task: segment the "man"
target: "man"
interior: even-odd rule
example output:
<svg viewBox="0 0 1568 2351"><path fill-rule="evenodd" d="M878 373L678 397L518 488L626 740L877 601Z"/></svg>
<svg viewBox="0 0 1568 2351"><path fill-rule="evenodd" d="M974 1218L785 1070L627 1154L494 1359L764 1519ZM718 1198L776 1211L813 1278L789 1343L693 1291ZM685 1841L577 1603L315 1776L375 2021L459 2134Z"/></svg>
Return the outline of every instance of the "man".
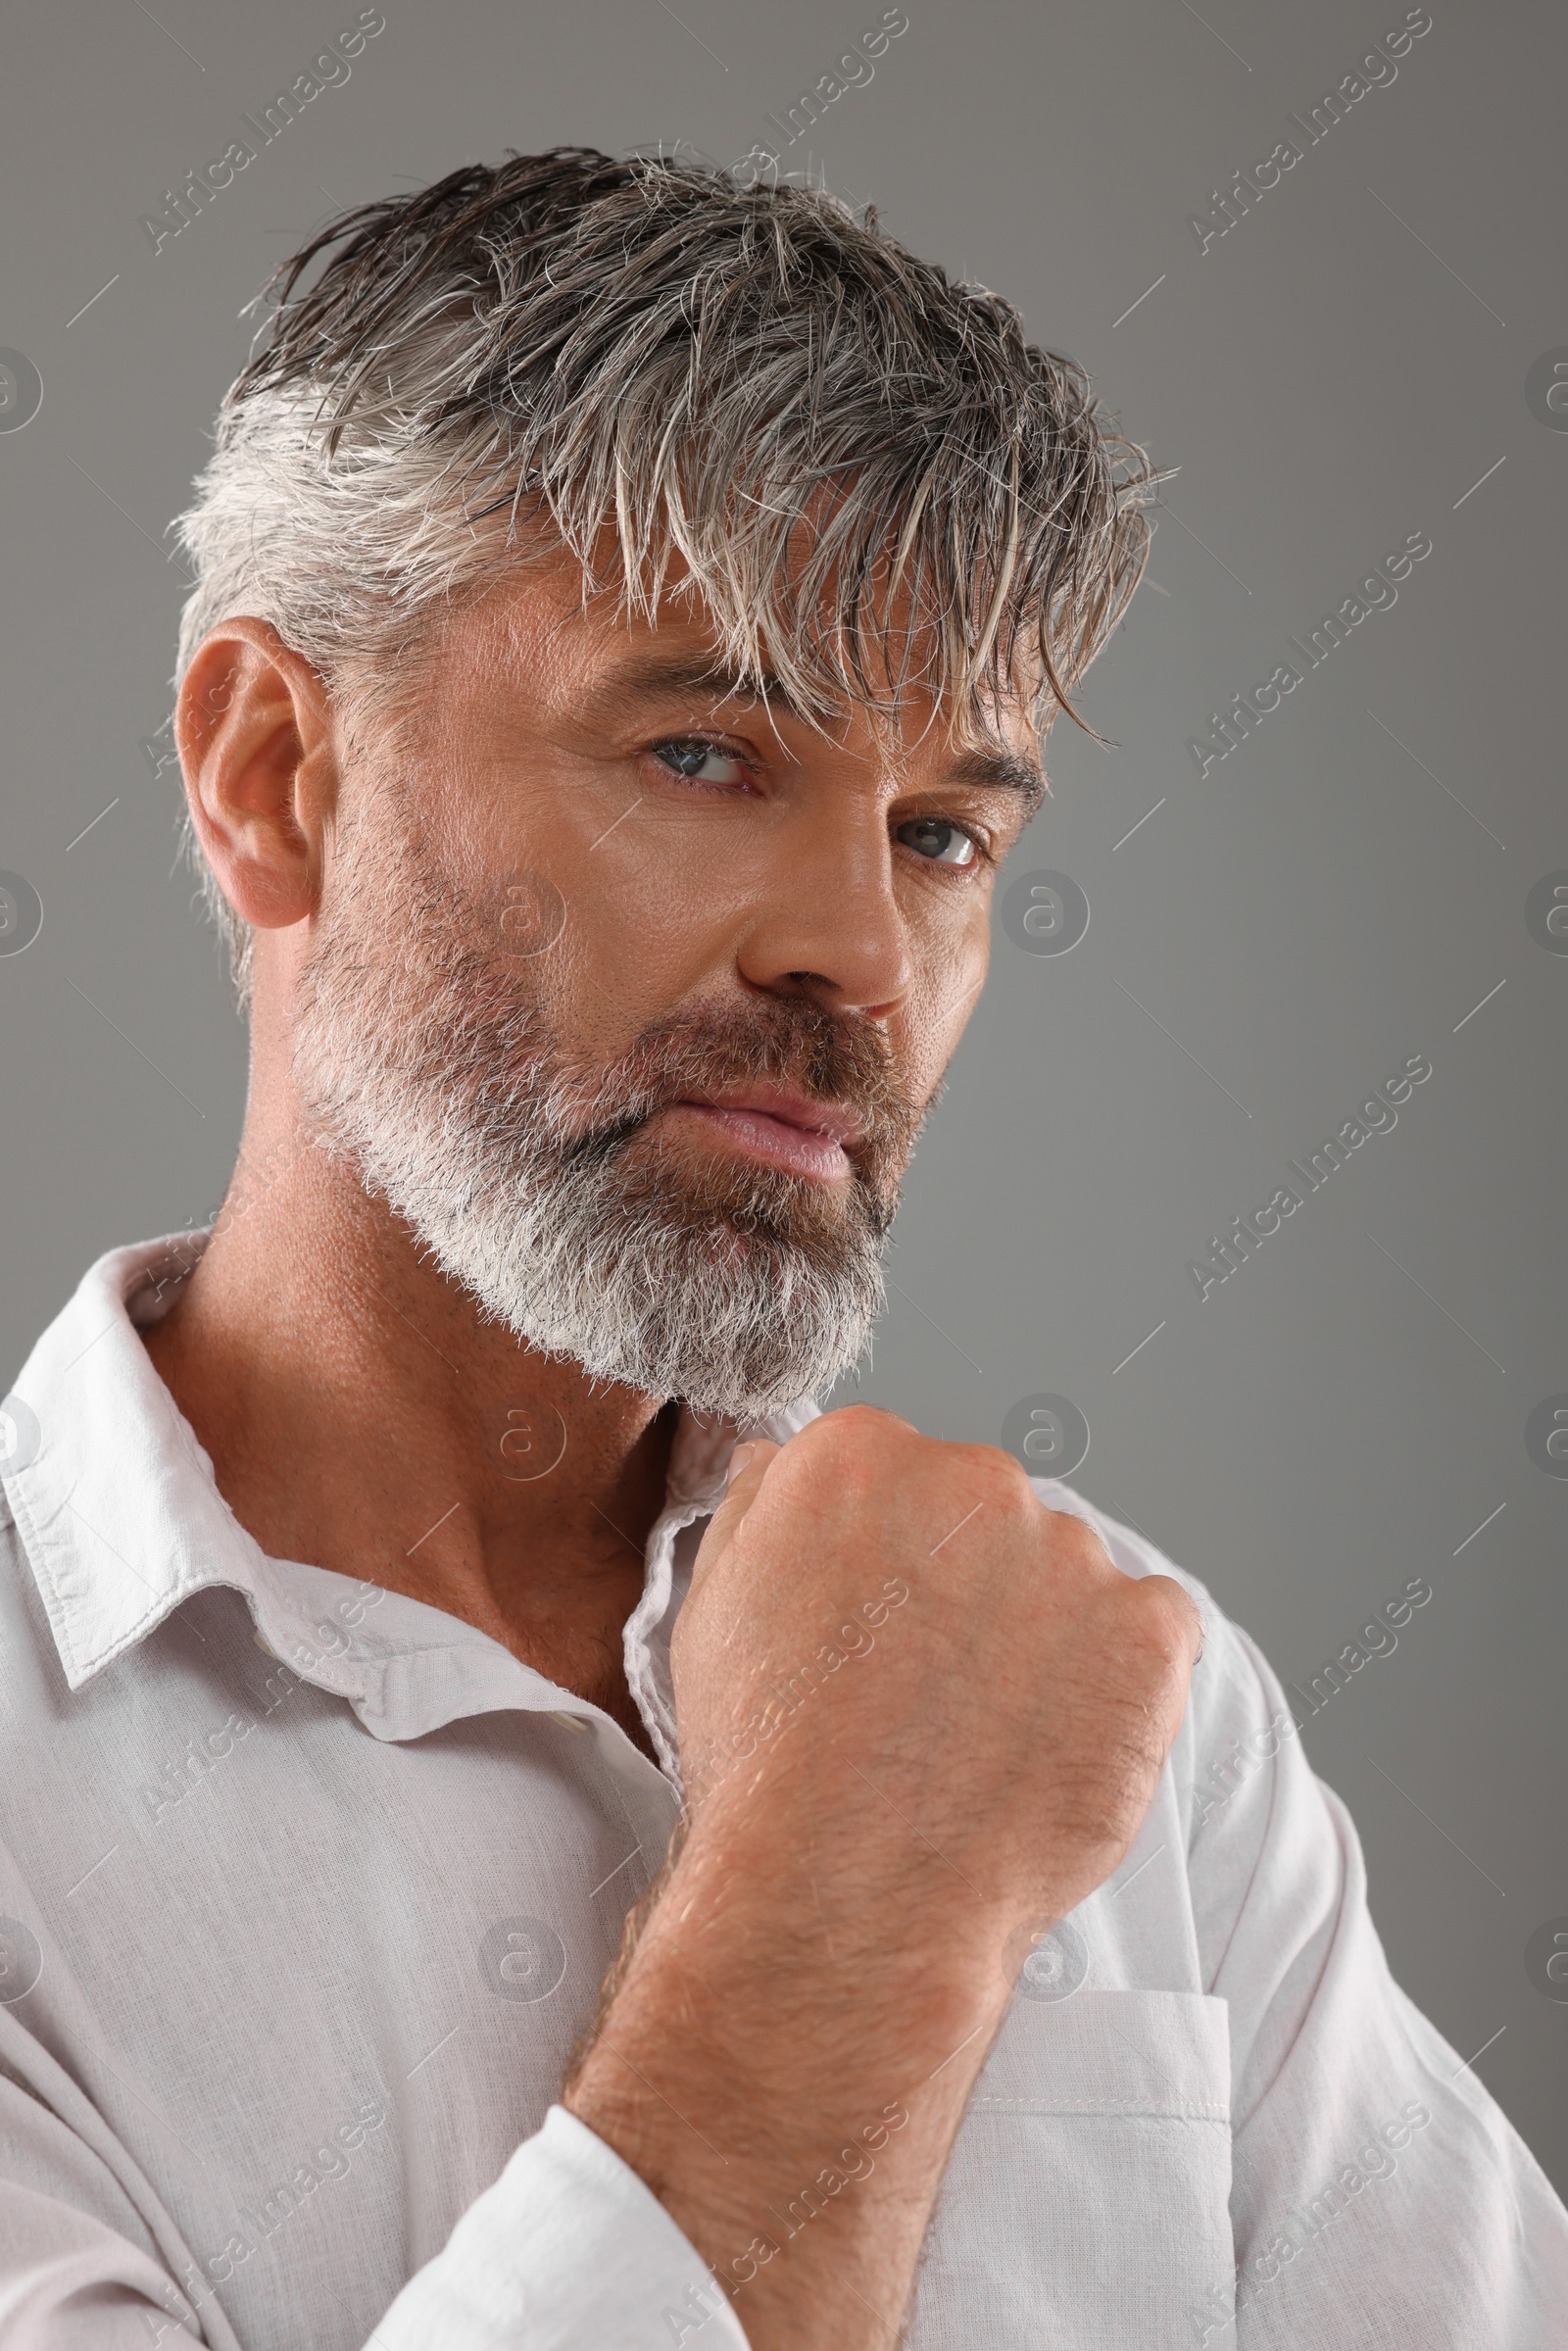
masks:
<svg viewBox="0 0 1568 2351"><path fill-rule="evenodd" d="M3 1651L9 1773L0 1899L0 2347L278 2346L611 2351L1071 2345L1538 2346L1565 2335L1568 2226L1541 2172L1478 2082L1388 1977L1346 1810L1310 1774L1275 1677L1247 1638L1142 1540L990 1447L931 1443L892 1414L813 1404L862 1348L900 1176L984 977L993 874L1040 800L1039 744L1137 584L1151 471L1000 297L951 282L823 193L560 149L366 209L290 265L266 346L229 395L183 536L198 575L180 638L177 732L195 845L251 1016L253 1077L238 1170L214 1228L104 1257L34 1351L10 1401Z"/></svg>

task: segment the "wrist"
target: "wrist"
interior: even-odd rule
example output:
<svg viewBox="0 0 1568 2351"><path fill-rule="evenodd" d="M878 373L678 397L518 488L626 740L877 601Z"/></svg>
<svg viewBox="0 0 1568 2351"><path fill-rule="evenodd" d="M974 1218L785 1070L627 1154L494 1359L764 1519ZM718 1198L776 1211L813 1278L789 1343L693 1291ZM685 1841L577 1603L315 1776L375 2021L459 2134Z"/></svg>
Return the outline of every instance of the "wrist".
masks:
<svg viewBox="0 0 1568 2351"><path fill-rule="evenodd" d="M894 2105L946 2131L949 2106L960 2110L1010 1997L990 1932L977 1932L972 1898L963 1914L944 1908L923 1931L903 1911L835 1913L829 1930L808 1896L774 1886L760 1904L717 1849L694 1837L644 1931L596 2039L574 2075L565 2104L620 2153L663 2201L694 2185L722 2205L744 2180L746 2211L754 2211L757 2175L791 2183L830 2158L829 2143L880 2122Z"/></svg>

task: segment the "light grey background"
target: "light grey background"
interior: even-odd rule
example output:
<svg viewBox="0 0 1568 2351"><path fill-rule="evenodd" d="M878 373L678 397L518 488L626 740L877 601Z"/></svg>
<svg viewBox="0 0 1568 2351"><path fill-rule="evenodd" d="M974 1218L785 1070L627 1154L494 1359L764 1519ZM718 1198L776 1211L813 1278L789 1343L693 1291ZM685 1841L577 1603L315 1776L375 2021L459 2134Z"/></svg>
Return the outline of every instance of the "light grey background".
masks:
<svg viewBox="0 0 1568 2351"><path fill-rule="evenodd" d="M1237 0L1081 0L1076 7L908 0L909 28L785 163L822 174L915 249L1016 299L1034 339L1070 352L1173 479L1145 589L1082 697L1109 751L1063 724L1049 746L1054 795L1013 861L1071 873L1093 907L1088 936L1065 957L1024 955L1005 940L909 1185L867 1393L939 1434L994 1439L1019 1397L1060 1391L1087 1415L1093 1443L1075 1483L1204 1579L1289 1678L1308 1676L1413 1575L1434 1598L1309 1726L1308 1751L1358 1819L1392 1965L1568 2188L1567 2015L1526 1978L1528 1936L1568 1905L1561 1801L1567 1486L1536 1468L1522 1441L1530 1408L1568 1386L1559 1196L1568 963L1526 934L1528 889L1568 860L1559 704L1565 436L1526 407L1529 364L1567 339L1557 176L1566 20L1542 0L1432 0L1433 30L1206 253L1186 222L1405 12L1337 0L1286 12ZM156 256L137 221L354 17L323 0L37 3L12 15L3 109L0 335L41 370L44 405L25 430L0 435L4 699L0 860L42 894L41 936L1 967L6 1378L97 1251L207 1215L221 1195L241 1122L245 1043L174 850L175 782L137 747L166 717L180 576L164 540L248 338L236 316L271 265L331 211L514 149L687 141L721 162L739 156L879 11L869 0L580 0L572 7L386 0L387 30L200 219ZM1251 1261L1200 1302L1184 1265L1407 1056L1421 1053L1432 1080ZM1434 552L1236 754L1201 778L1185 743L1411 531Z"/></svg>

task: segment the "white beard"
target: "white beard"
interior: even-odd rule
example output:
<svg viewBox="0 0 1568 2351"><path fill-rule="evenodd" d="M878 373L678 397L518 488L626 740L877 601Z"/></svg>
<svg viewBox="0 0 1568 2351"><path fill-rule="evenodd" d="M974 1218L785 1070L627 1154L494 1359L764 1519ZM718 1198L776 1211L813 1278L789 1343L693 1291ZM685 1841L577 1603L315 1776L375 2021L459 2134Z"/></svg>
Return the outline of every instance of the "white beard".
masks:
<svg viewBox="0 0 1568 2351"><path fill-rule="evenodd" d="M885 1042L802 1001L767 1000L747 1011L695 1007L648 1031L609 1068L571 1062L541 1008L550 955L513 955L484 906L461 902L407 839L389 839L387 793L372 841L346 828L298 1001L295 1080L315 1133L404 1219L430 1257L523 1343L578 1364L592 1377L745 1422L825 1389L858 1361L885 1298L879 1258L918 1119L893 1075ZM781 1169L725 1158L701 1163L662 1154L644 1121L693 1087L767 1077L839 1098L868 1117L867 1167L831 1191Z"/></svg>

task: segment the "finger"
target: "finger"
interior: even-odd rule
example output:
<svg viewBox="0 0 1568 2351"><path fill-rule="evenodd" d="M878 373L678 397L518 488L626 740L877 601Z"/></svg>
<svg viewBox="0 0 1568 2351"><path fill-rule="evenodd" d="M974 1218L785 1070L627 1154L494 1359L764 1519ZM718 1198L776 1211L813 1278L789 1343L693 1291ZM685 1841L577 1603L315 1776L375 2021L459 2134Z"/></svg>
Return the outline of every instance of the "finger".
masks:
<svg viewBox="0 0 1568 2351"><path fill-rule="evenodd" d="M1156 1574L1140 1579L1141 1590L1152 1599L1156 1597L1162 1603L1187 1653L1186 1663L1189 1674L1201 1654L1205 1638L1204 1620L1196 1602L1181 1585L1172 1578Z"/></svg>
<svg viewBox="0 0 1568 2351"><path fill-rule="evenodd" d="M726 1497L744 1476L755 1469L759 1480L768 1462L782 1448L770 1441L758 1439L743 1441L733 1448L726 1474Z"/></svg>
<svg viewBox="0 0 1568 2351"><path fill-rule="evenodd" d="M758 1494L769 1464L782 1447L766 1440L757 1440L736 1445L730 1462L726 1494L710 1520L694 1562L691 1592L695 1591L707 1571L727 1546Z"/></svg>
<svg viewBox="0 0 1568 2351"><path fill-rule="evenodd" d="M921 1433L915 1425L901 1414L886 1407L855 1403L836 1407L831 1412L820 1415L818 1421L808 1425L816 1426L841 1414L852 1412L865 1418L873 1418L879 1422L888 1422L917 1436Z"/></svg>

